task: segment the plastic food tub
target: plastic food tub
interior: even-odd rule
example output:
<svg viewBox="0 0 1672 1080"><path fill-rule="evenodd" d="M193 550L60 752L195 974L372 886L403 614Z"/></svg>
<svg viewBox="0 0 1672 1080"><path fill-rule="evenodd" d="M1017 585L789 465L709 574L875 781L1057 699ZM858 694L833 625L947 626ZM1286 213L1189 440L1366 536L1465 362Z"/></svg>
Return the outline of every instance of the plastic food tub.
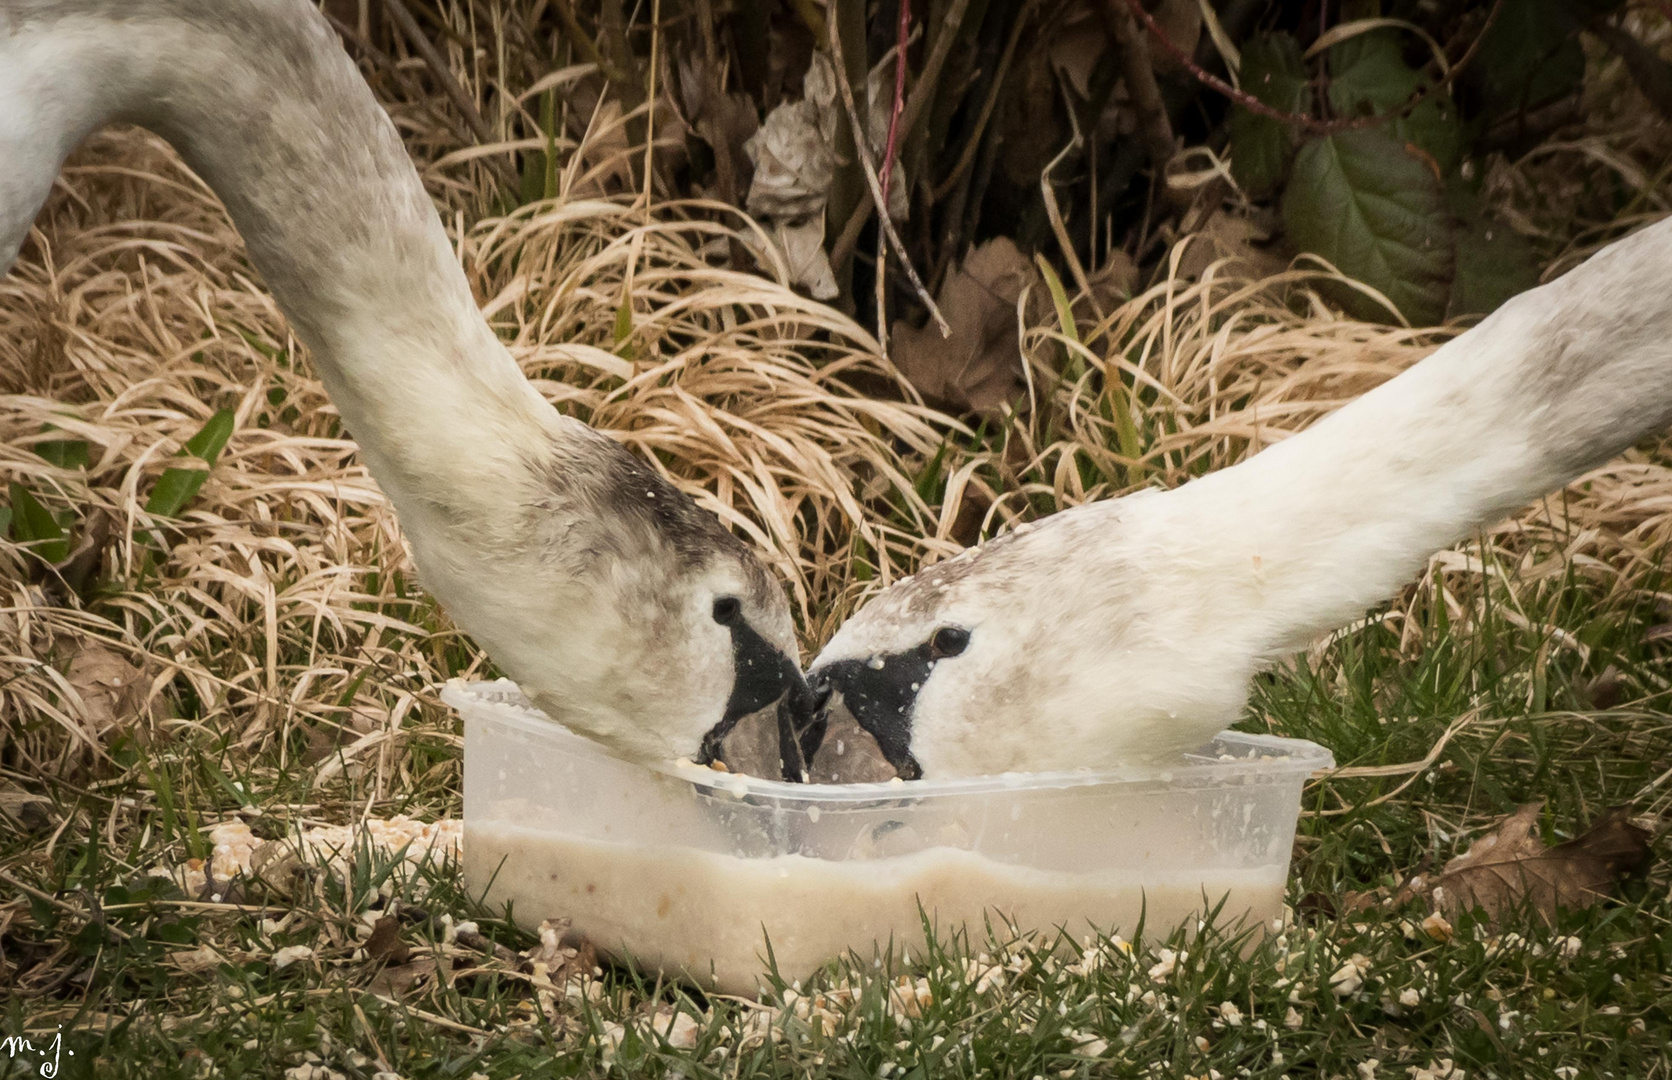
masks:
<svg viewBox="0 0 1672 1080"><path fill-rule="evenodd" d="M1221 904L1221 923L1280 919L1302 784L1310 773L1334 764L1329 751L1310 742L1228 732L1172 769L1106 773L1012 774L971 779L842 785L802 785L731 775L696 766L650 768L626 762L545 717L508 681L466 684L454 680L441 695L464 716L465 878L472 892L529 927L564 915L603 952L725 992L752 993L762 984L768 941L781 976L800 979L849 949L869 958L879 947L920 944L925 911L942 933L965 924L979 936L985 918L997 916L1025 930L1133 933L1142 915L1146 934L1164 934Z"/></svg>

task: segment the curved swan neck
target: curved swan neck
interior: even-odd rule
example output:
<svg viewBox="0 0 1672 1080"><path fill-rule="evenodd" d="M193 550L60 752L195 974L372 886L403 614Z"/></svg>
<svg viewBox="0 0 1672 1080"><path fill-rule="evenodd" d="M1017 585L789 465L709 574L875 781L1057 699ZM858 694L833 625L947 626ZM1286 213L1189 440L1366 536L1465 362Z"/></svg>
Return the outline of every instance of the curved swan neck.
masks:
<svg viewBox="0 0 1672 1080"><path fill-rule="evenodd" d="M0 268L12 260L65 157L91 132L111 121L137 122L168 138L225 203L256 265L300 339L311 349L328 391L379 480L400 505L456 522L503 500L476 493L510 470L526 468L525 451L558 421L482 320L443 228L390 122L317 11L299 0L0 0L0 186Z"/></svg>
<svg viewBox="0 0 1672 1080"><path fill-rule="evenodd" d="M1672 225L1671 221L1650 227L1604 251L1558 280L1520 296L1407 372L1313 426L1238 465L1186 485L1159 501L1171 501L1160 527L1173 542L1201 546L1195 557L1219 571L1210 578L1229 593L1202 599L1217 619L1248 635L1253 649L1270 654L1297 648L1382 602L1417 573L1431 553L1458 542L1480 526L1559 488L1672 421Z"/></svg>

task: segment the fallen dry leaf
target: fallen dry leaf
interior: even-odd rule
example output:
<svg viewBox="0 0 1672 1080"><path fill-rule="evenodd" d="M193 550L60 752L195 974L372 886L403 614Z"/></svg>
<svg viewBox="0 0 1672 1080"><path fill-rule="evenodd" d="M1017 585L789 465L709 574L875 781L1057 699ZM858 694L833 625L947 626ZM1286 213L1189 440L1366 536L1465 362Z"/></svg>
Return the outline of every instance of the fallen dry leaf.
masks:
<svg viewBox="0 0 1672 1080"><path fill-rule="evenodd" d="M1546 847L1534 832L1544 801L1523 805L1431 878L1414 877L1401 892L1401 897L1427 896L1438 910L1451 916L1480 907L1491 921L1525 901L1547 922L1553 922L1557 907L1587 908L1606 895L1618 879L1639 869L1650 858L1649 833L1631 822L1629 807L1609 808L1585 833L1555 847Z"/></svg>
<svg viewBox="0 0 1672 1080"><path fill-rule="evenodd" d="M386 966L373 977L367 989L375 995L394 998L402 997L420 985L445 980L446 975L440 961L433 955L423 955L405 964Z"/></svg>
<svg viewBox="0 0 1672 1080"><path fill-rule="evenodd" d="M1080 99L1089 100L1091 96L1091 81L1094 70L1110 46L1099 13L1088 3L1080 6L1062 19L1057 32L1047 48L1050 64L1068 83Z"/></svg>
<svg viewBox="0 0 1672 1080"><path fill-rule="evenodd" d="M893 325L893 359L902 374L927 398L954 411L998 415L1025 390L1023 363L1018 347L1016 305L1025 288L1037 282L1037 271L1012 240L1000 236L972 250L961 266L949 271L935 298L953 332L945 339L932 323L917 329L900 320ZM1035 286L1032 294L1039 297L1043 290Z"/></svg>
<svg viewBox="0 0 1672 1080"><path fill-rule="evenodd" d="M1216 209L1201 228L1178 241L1186 246L1179 260L1179 273L1181 277L1198 278L1216 261L1229 260L1219 271L1259 280L1281 273L1288 268L1287 260L1269 248L1258 246L1270 237L1247 217Z"/></svg>
<svg viewBox="0 0 1672 1080"><path fill-rule="evenodd" d="M752 171L752 164L744 148L759 128L759 118L748 94L724 92L718 76L701 57L680 59L677 68L686 108L693 131L711 148L714 155L719 199L733 205L740 205Z"/></svg>
<svg viewBox="0 0 1672 1080"><path fill-rule="evenodd" d="M371 934L362 947L367 958L375 962L384 962L396 966L404 964L410 959L410 949L401 937L399 919L393 915L383 915L375 922Z"/></svg>
<svg viewBox="0 0 1672 1080"><path fill-rule="evenodd" d="M1151 15L1167 38L1186 57L1194 54L1203 29L1201 9L1198 0L1165 0L1151 9ZM1184 67L1172 52L1151 42L1150 51L1151 62L1156 71L1163 74L1178 74L1184 71Z"/></svg>
<svg viewBox="0 0 1672 1080"><path fill-rule="evenodd" d="M803 99L777 106L743 146L755 168L746 203L747 210L758 217L796 219L823 213L835 169L836 80L829 60L821 54L815 57L805 77Z"/></svg>
<svg viewBox="0 0 1672 1080"><path fill-rule="evenodd" d="M84 640L63 674L81 700L81 719L87 726L91 735L100 736L118 726L131 726L145 707L145 673L127 661L124 657L89 638Z"/></svg>

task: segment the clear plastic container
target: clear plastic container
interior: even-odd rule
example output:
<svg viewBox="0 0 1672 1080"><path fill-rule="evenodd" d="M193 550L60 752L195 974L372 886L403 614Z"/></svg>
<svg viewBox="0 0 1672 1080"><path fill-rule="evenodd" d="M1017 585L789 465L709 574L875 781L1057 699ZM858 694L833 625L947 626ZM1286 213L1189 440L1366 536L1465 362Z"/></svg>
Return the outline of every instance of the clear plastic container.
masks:
<svg viewBox="0 0 1672 1080"><path fill-rule="evenodd" d="M1309 774L1334 764L1329 751L1310 742L1228 732L1172 769L1115 773L1016 774L957 780L809 786L730 775L697 766L650 768L623 761L542 715L509 681L467 684L454 680L441 695L464 716L465 877L473 893L532 929L544 918L566 917L603 952L725 992L752 993L762 984L768 940L781 976L800 979L849 949L869 958L880 948L919 945L925 911L941 933L965 924L979 940L985 919L996 916L1027 930L1133 933L1142 916L1146 935L1165 934L1221 904L1221 923L1280 919L1302 784Z"/></svg>

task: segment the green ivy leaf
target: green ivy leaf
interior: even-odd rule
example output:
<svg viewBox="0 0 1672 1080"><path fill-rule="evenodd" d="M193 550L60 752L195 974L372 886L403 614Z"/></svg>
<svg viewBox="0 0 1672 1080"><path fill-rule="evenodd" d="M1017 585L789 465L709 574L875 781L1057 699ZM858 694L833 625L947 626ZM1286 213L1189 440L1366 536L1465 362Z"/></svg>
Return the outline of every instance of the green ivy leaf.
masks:
<svg viewBox="0 0 1672 1080"><path fill-rule="evenodd" d="M1354 36L1329 49L1328 58L1332 79L1328 89L1329 104L1342 116L1382 114L1407 102L1415 92L1421 80L1420 74L1405 62L1399 35L1391 29L1378 29Z"/></svg>
<svg viewBox="0 0 1672 1080"><path fill-rule="evenodd" d="M1507 299L1539 284L1539 261L1530 243L1522 236L1488 215L1479 196L1457 184L1451 192L1451 204L1458 223L1455 235L1455 274L1448 307L1448 318L1489 315Z"/></svg>
<svg viewBox="0 0 1672 1080"><path fill-rule="evenodd" d="M1288 233L1296 248L1321 255L1346 274L1383 292L1413 325L1433 325L1444 317L1452 272L1452 246L1440 182L1426 163L1407 151L1397 138L1378 129L1350 130L1309 141L1298 154L1282 206ZM1360 293L1343 289L1330 292L1349 311L1362 318L1386 319L1389 313Z"/></svg>
<svg viewBox="0 0 1672 1080"><path fill-rule="evenodd" d="M1507 115L1534 108L1577 92L1584 79L1585 57L1569 0L1506 0L1481 43L1476 60L1467 75L1486 115Z"/></svg>
<svg viewBox="0 0 1672 1080"><path fill-rule="evenodd" d="M38 557L50 564L59 563L68 557L70 545L67 532L54 516L37 500L28 488L16 482L9 484L11 518L9 523L13 541L28 546Z"/></svg>
<svg viewBox="0 0 1672 1080"><path fill-rule="evenodd" d="M1251 112L1238 105L1231 117L1232 174L1250 197L1262 197L1275 191L1286 178L1297 134L1289 124ZM1253 38L1242 47L1241 87L1265 104L1289 113L1305 114L1311 107L1311 95L1300 48L1290 35L1279 33Z"/></svg>

